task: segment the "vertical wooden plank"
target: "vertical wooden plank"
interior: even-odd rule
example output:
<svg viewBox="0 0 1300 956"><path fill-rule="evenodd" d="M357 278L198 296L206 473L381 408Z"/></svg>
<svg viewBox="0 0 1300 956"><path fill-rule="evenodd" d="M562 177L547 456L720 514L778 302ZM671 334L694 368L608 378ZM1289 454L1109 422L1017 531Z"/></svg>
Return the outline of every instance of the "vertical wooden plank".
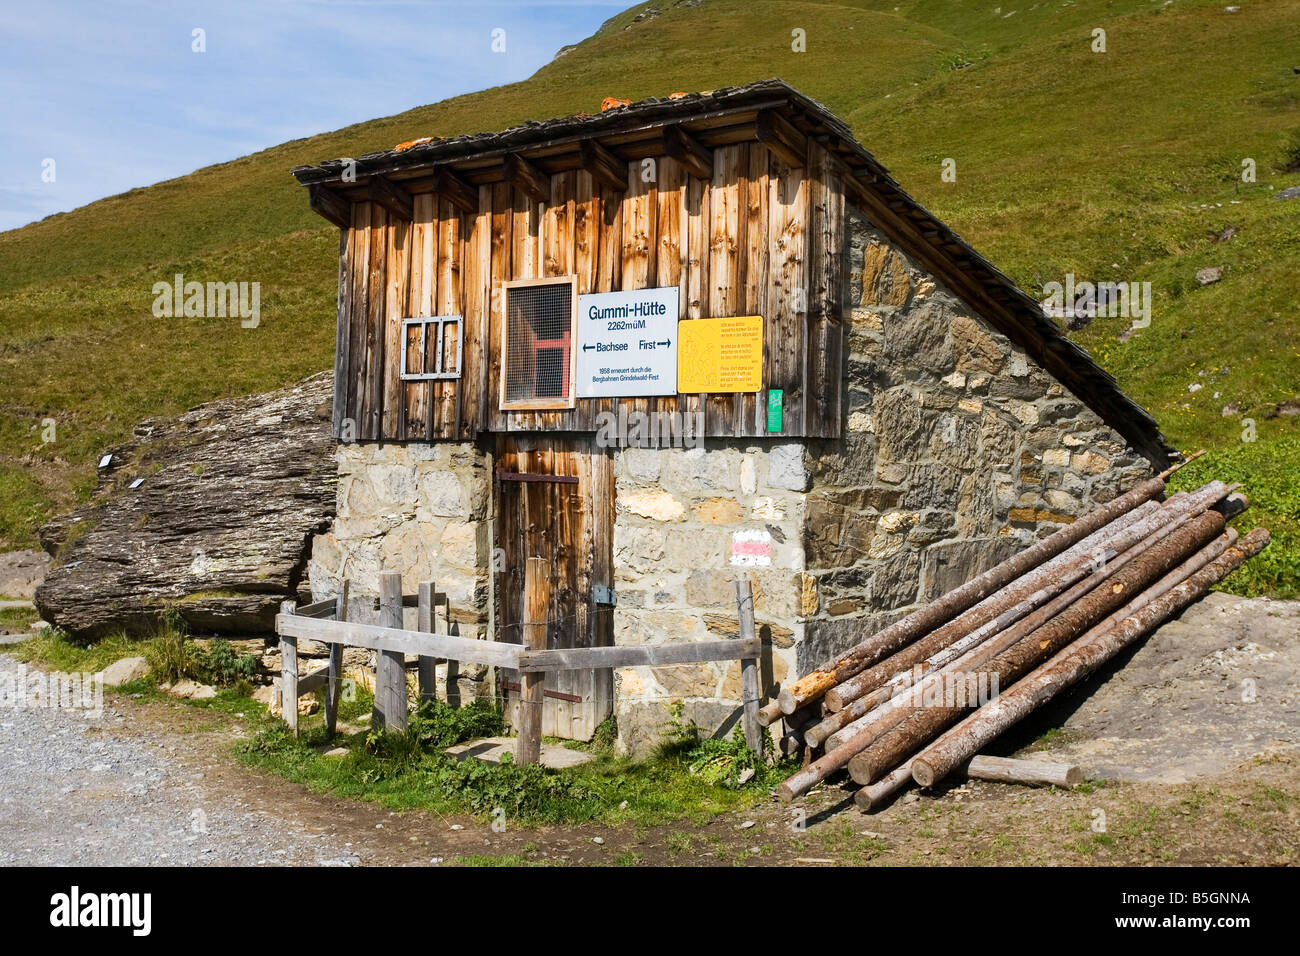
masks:
<svg viewBox="0 0 1300 956"><path fill-rule="evenodd" d="M436 315L462 314L462 262L461 219L458 208L442 197L438 199L439 230L438 261L438 281ZM434 437L455 438L455 413L459 383L453 380L441 382L439 388L435 389L435 422L430 434Z"/></svg>
<svg viewBox="0 0 1300 956"><path fill-rule="evenodd" d="M841 400L844 279L844 185L827 152L820 144L810 140L807 168L810 180L809 274L810 298L806 434L824 437L837 437L840 432Z"/></svg>
<svg viewBox="0 0 1300 956"><path fill-rule="evenodd" d="M623 211L622 270L621 288L626 291L648 288L652 285L657 274L657 183L645 181L639 173L638 167L632 164L629 168L629 185ZM630 409L644 414L649 411L649 400L645 398L627 398L619 400Z"/></svg>
<svg viewBox="0 0 1300 956"><path fill-rule="evenodd" d="M431 193L420 193L413 197L414 219L411 225L410 284L408 298L410 315L416 317L429 317L432 313L437 278L436 265L436 196ZM429 402L433 386L430 382L407 382L405 390L405 437L409 440L426 439ZM416 354L420 344L418 335L412 334L405 343L408 366L414 369L425 367L425 357Z"/></svg>
<svg viewBox="0 0 1300 956"><path fill-rule="evenodd" d="M407 727L407 716L404 654L393 651L378 651L375 690L375 706L373 724L394 731L404 731ZM401 574L394 571L382 571L379 576L380 615L379 626L400 629L403 623Z"/></svg>
<svg viewBox="0 0 1300 956"><path fill-rule="evenodd" d="M382 419L384 392L384 359L385 331L384 327L387 299L388 214L380 205L371 203L370 253L369 274L367 279L368 297L367 336L363 422L361 436L376 441L382 436Z"/></svg>
<svg viewBox="0 0 1300 956"><path fill-rule="evenodd" d="M743 313L751 315L767 316L768 250L768 150L760 144L752 143L747 146L746 200ZM760 436L766 434L766 393L761 391L753 397L753 419L748 423L744 434ZM770 344L765 334L764 347L765 356Z"/></svg>
<svg viewBox="0 0 1300 956"><path fill-rule="evenodd" d="M740 269L742 188L741 171L742 146L721 147L714 151L713 174L710 192L710 213L707 219L709 255L707 312L711 317L736 316L740 290L743 280ZM735 429L735 409L741 397L734 393L709 396L707 415L711 434L724 435L733 434Z"/></svg>
<svg viewBox="0 0 1300 956"><path fill-rule="evenodd" d="M510 279L530 279L539 277L538 257L539 224L538 205L525 194L516 188L513 197L513 221L511 231L512 250Z"/></svg>
<svg viewBox="0 0 1300 956"><path fill-rule="evenodd" d="M460 661L453 659L446 659L445 666L446 701L451 708L459 708L461 704L461 697L459 685L460 678L459 673ZM444 608L444 623L442 631L437 633L452 634L459 634L458 626L452 624L450 604L449 599ZM434 603L432 619L435 632L437 632L437 607Z"/></svg>
<svg viewBox="0 0 1300 956"><path fill-rule="evenodd" d="M652 276L656 275L655 224L657 187L654 182L644 182L634 166L629 166L629 186L623 209L621 265L622 270L621 287L624 291L649 287Z"/></svg>
<svg viewBox="0 0 1300 956"><path fill-rule="evenodd" d="M492 281L491 261L492 249L492 205L493 186L480 186L479 191L479 208L473 219L465 245L464 290L463 365L460 382L461 408L459 438L470 438L486 425L487 373L487 330L489 323L489 303Z"/></svg>
<svg viewBox="0 0 1300 956"><path fill-rule="evenodd" d="M521 688L517 726L518 736L514 761L521 765L536 763L540 760L542 710L544 699L544 675L540 672L527 672L520 675ZM523 629L523 645L530 649L537 650L546 649L547 614L550 596L550 563L539 557L531 557L527 560L525 582L525 623Z"/></svg>
<svg viewBox="0 0 1300 956"><path fill-rule="evenodd" d="M596 291L599 251L601 213L599 191L590 173L581 169L576 175L576 184L573 207L573 256L579 296ZM595 428L595 415L598 401L578 396L570 416L570 427L576 430L585 431Z"/></svg>
<svg viewBox="0 0 1300 956"><path fill-rule="evenodd" d="M542 218L543 275L547 277L568 275L574 272L574 213L577 171L568 171L552 175L551 180L551 202L544 207Z"/></svg>
<svg viewBox="0 0 1300 956"><path fill-rule="evenodd" d="M368 311L371 208L369 203L354 203L353 208L353 225L350 242L353 248L350 304L351 312L349 335L349 367L347 379L348 402L346 418L342 426L349 440L354 441L362 437L367 338Z"/></svg>
<svg viewBox="0 0 1300 956"><path fill-rule="evenodd" d="M419 582L417 597L417 631L424 633L434 633L434 585L431 581ZM418 658L418 692L420 701L436 699L436 670L437 658L421 654Z"/></svg>
<svg viewBox="0 0 1300 956"><path fill-rule="evenodd" d="M501 352L501 334L505 324L503 282L513 277L512 265L513 235L515 218L513 189L509 183L499 183L492 186L492 229L491 240L489 316L487 321L485 345L489 357L485 394L485 427L500 429L505 421L498 408L504 357Z"/></svg>
<svg viewBox="0 0 1300 956"><path fill-rule="evenodd" d="M622 287L622 251L623 193L603 186L600 190L600 216L598 230L598 264L595 291L600 292L619 291ZM592 416L609 414L616 408L614 399L602 398L592 403ZM630 164L629 175L639 175L640 164Z"/></svg>
<svg viewBox="0 0 1300 956"><path fill-rule="evenodd" d="M336 730L338 710L342 692L342 666L343 644L332 642L329 646L328 669L325 700L325 726L328 734L332 736ZM349 581L344 579L335 600L335 609L334 620L341 622L347 621L347 604L349 592Z"/></svg>
<svg viewBox="0 0 1300 956"><path fill-rule="evenodd" d="M759 689L758 682L758 659L746 657L741 663L742 726L747 745L761 756L763 747L762 733L758 718ZM742 573L735 578L739 623L739 635L741 639L753 640L755 636L754 608L751 582L748 575Z"/></svg>
<svg viewBox="0 0 1300 956"><path fill-rule="evenodd" d="M684 239L686 198L685 193L686 172L677 160L670 157L660 157L657 162L656 217L656 272L654 284L659 287L678 287L679 310L686 297L685 243ZM662 396L649 400L650 411L672 412L681 410L677 396Z"/></svg>
<svg viewBox="0 0 1300 956"><path fill-rule="evenodd" d="M354 229L340 229L337 306L336 344L334 391L332 410L332 435L335 440L340 439L343 419L347 417L350 343L352 282L351 278Z"/></svg>
<svg viewBox="0 0 1300 956"><path fill-rule="evenodd" d="M297 643L296 637L280 636L281 662L281 699L282 717L295 738L298 734L297 684L298 676ZM280 614L295 615L297 604L293 601L281 602Z"/></svg>
<svg viewBox="0 0 1300 956"><path fill-rule="evenodd" d="M764 382L768 388L784 389L784 426L781 435L802 435L804 422L807 343L806 329L808 302L807 276L805 265L808 185L802 170L791 170L785 163L773 156L769 168L769 245L768 320L765 324L765 335L771 347L765 356Z"/></svg>
<svg viewBox="0 0 1300 956"><path fill-rule="evenodd" d="M405 356L406 344L402 339L402 319L407 316L407 296L409 288L410 224L394 216L388 228L386 239L384 332L383 395L381 422L381 438L398 440L405 415L405 390L400 378L400 368Z"/></svg>
<svg viewBox="0 0 1300 956"><path fill-rule="evenodd" d="M709 262L710 183L688 175L686 186L686 284L687 294L682 300L683 319L707 317L709 284L708 274ZM708 414L708 395L681 395L682 411L693 418L698 413L703 413L704 427L702 434L711 434L713 423Z"/></svg>

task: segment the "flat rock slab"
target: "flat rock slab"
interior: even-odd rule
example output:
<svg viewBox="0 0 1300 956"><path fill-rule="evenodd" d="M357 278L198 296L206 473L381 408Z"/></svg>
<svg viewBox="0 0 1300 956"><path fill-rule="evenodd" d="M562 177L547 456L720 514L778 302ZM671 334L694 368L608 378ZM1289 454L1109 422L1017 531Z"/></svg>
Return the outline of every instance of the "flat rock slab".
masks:
<svg viewBox="0 0 1300 956"><path fill-rule="evenodd" d="M1300 671L1300 602L1242 598L1212 592L1084 683L1032 716L1007 743L1048 759L1078 763L1088 778L1146 782L1179 783L1227 772L1255 756L1300 751L1300 689L1294 676ZM1055 726L1064 732L1045 746L1024 746Z"/></svg>
<svg viewBox="0 0 1300 956"><path fill-rule="evenodd" d="M500 763L503 754L508 753L513 757L517 739L506 737L494 737L471 741L448 748L445 752L462 760L470 757L492 763ZM591 761L593 757L589 754L558 745L542 743L539 764L550 769L564 769L574 767Z"/></svg>

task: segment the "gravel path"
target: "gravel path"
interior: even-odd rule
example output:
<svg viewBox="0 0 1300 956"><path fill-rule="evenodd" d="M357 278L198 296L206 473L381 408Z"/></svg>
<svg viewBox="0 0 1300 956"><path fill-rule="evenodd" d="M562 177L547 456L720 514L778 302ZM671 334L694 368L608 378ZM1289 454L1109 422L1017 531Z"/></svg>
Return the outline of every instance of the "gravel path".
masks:
<svg viewBox="0 0 1300 956"><path fill-rule="evenodd" d="M0 865L235 865L300 863L344 865L361 861L349 846L316 829L205 785L207 766L170 739L155 745L137 737L115 733L127 729L128 717L108 701L98 718L80 710L6 706L0 712L0 781L4 781L0 808ZM21 664L0 654L0 681L16 680Z"/></svg>

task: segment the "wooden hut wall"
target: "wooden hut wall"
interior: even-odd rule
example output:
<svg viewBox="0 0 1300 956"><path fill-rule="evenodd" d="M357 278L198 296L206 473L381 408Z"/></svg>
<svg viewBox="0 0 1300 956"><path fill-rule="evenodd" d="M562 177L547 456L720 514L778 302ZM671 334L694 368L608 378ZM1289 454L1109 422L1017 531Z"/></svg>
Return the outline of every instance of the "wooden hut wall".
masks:
<svg viewBox="0 0 1300 956"><path fill-rule="evenodd" d="M641 161L628 162L627 191L611 189L580 168L551 174L549 202L536 202L509 181L479 185L477 210L467 211L432 191L433 180L407 179L401 184L413 194L411 222L375 202L353 202L351 227L341 241L335 433L344 438L347 418L355 440L466 440L483 431L596 431L601 411L704 412L706 436L837 436L841 426L844 182L820 145L810 140L806 165L793 169L757 141L712 149L712 177L694 178L676 158L657 156L654 181L644 181ZM500 411L502 281L577 274L580 294L677 285L681 319L761 314L764 321L763 390L756 393L589 399L579 397L573 410ZM399 378L402 357L416 346L401 339L403 317L463 314L463 371L459 379L415 382ZM768 432L768 388L784 390L784 429Z"/></svg>

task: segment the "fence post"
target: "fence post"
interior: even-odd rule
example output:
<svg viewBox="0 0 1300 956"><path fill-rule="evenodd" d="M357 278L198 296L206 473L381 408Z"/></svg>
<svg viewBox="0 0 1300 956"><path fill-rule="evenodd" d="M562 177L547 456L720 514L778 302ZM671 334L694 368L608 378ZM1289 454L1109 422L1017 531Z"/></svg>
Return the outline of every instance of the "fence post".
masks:
<svg viewBox="0 0 1300 956"><path fill-rule="evenodd" d="M342 643L330 643L329 649L327 681L325 691L325 722L327 733L332 736L336 730L338 710L341 697L342 665L343 647ZM344 579L335 600L335 620L341 622L345 621L349 587L349 581Z"/></svg>
<svg viewBox="0 0 1300 956"><path fill-rule="evenodd" d="M389 730L404 731L407 727L406 688L405 681L405 658L403 653L394 651L379 651L376 670L375 713L380 725ZM400 629L403 625L402 583L400 573L393 571L383 571L379 576L380 612L379 626Z"/></svg>
<svg viewBox="0 0 1300 956"><path fill-rule="evenodd" d="M433 633L435 629L434 622L436 616L435 597L436 592L434 583L425 581L418 584L418 617L417 630L423 633ZM419 655L418 662L419 700L437 700L436 680L436 669L437 659L424 655Z"/></svg>
<svg viewBox="0 0 1300 956"><path fill-rule="evenodd" d="M298 675L297 650L297 638L283 635L280 638L281 662L281 699L282 717L295 737L298 735L297 683ZM296 601L283 601L280 607L280 614L291 615L296 614Z"/></svg>
<svg viewBox="0 0 1300 956"><path fill-rule="evenodd" d="M521 671L517 732L516 763L521 765L537 763L540 759L542 712L544 700L544 672ZM546 648L547 617L550 594L550 564L545 558L534 557L527 559L525 581L525 618L523 630L523 645L529 650L542 650Z"/></svg>
<svg viewBox="0 0 1300 956"><path fill-rule="evenodd" d="M461 704L459 681L459 660L447 658L446 663L446 701L451 708L459 708ZM459 627L454 629L450 617L450 601L448 600L445 612L444 624L445 628L444 633L448 635L459 634Z"/></svg>
<svg viewBox="0 0 1300 956"><path fill-rule="evenodd" d="M763 735L758 719L759 691L758 666L759 662L756 657L743 659L741 663L741 686L743 731L747 745L758 754L763 754ZM752 641L755 637L755 623L751 581L747 574L739 574L735 580L739 622L739 636L743 639Z"/></svg>

